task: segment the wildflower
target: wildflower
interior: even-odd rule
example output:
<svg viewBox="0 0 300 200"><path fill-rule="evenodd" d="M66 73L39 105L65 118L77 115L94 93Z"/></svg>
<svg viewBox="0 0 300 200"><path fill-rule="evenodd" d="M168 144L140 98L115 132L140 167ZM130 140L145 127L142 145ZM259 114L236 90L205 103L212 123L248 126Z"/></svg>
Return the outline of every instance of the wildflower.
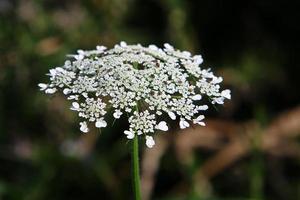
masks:
<svg viewBox="0 0 300 200"><path fill-rule="evenodd" d="M53 94L61 90L68 100L72 101L71 110L78 112L79 117L83 118L83 121L79 123L81 131L85 133L89 131L90 124L94 124L95 127L100 128L107 126L106 117L108 110L112 110L112 114L115 119L119 119L125 112L128 117L129 125L128 130L123 131L125 135L129 140L141 135L145 138L147 147L151 148L156 144L152 136L157 130L164 131L169 131L168 122L159 120L165 114L172 120L179 119L179 127L182 129L189 127L191 123L205 126L203 111L208 110L208 105L201 103L204 97L208 97L212 104L223 104L225 100L231 98L230 89L221 90L220 84L224 78L215 76L210 69L201 69L200 65L204 62L201 55L192 56L190 52L177 50L169 44L165 44L163 49L152 44L145 48L139 44L135 45L128 45L124 41L110 49L103 46L97 46L95 50L78 50L76 55L69 55L70 59L65 62L63 66L50 69L48 75L50 80L49 84L41 83L37 86L47 94Z"/></svg>

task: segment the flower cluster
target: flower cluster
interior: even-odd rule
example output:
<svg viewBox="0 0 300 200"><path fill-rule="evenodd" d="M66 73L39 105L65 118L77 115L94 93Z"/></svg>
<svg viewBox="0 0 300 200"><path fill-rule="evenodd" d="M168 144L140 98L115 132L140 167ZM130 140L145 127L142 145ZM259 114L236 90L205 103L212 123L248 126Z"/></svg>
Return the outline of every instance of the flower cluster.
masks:
<svg viewBox="0 0 300 200"><path fill-rule="evenodd" d="M202 103L201 99L205 97L210 100L212 104L223 104L225 99L231 99L230 90L220 90L220 84L223 79L214 75L210 70L199 68L203 61L202 57L199 55L192 56L190 52L186 51L180 51L168 44L165 44L163 49L153 45L146 47L139 45L127 45L124 41L110 49L103 46L97 46L95 50L86 51L80 50L74 55L68 55L72 58L66 61L64 65L50 70L50 84L40 83L39 88L48 94L52 94L59 90L72 102L71 110L77 111L80 117L84 119L80 124L80 129L83 133L89 131L88 125L92 123L98 128L107 126L105 119L108 110L112 110L114 119L119 119L125 112L129 117L129 129L123 132L129 140L139 136L144 136L146 140L146 144L150 149L155 143L152 134L157 130L165 131L169 130L166 121L161 121L165 114L173 120L178 119L179 125L181 129L189 127L191 123L198 124L204 126L204 115L200 113L207 110L208 106Z"/></svg>

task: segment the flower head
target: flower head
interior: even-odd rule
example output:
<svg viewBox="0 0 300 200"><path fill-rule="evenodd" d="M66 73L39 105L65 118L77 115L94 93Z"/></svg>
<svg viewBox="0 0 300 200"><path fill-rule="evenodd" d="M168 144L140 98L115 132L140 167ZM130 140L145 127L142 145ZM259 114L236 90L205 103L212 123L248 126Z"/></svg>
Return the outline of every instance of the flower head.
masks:
<svg viewBox="0 0 300 200"><path fill-rule="evenodd" d="M62 67L58 67L51 69L49 73L50 79L50 84L40 83L39 88L48 94L52 94L58 91L62 91L67 98L72 101L71 110L76 111L83 120L80 124L80 130L88 133L90 124L94 124L98 128L106 127L107 123L105 119L109 109L113 110L113 117L118 120L125 112L129 117L129 128L123 132L129 140L137 136L144 136L146 140L146 144L149 148L153 147L155 143L152 134L157 130L166 131L169 129L166 121L158 121L164 113L172 120L179 119L179 127L183 129L189 127L191 123L205 126L203 111L208 109L207 105L201 103L202 97L208 97L212 104L223 104L225 99L231 99L230 90L220 90L220 84L223 79L214 75L210 70L199 68L203 61L202 57L199 55L192 56L190 52L177 50L169 44L165 44L163 49L153 45L146 47L139 45L128 45L124 41L110 49L103 46L97 46L95 50L86 51L78 50L78 54L74 55L69 55L72 59L66 61Z"/></svg>

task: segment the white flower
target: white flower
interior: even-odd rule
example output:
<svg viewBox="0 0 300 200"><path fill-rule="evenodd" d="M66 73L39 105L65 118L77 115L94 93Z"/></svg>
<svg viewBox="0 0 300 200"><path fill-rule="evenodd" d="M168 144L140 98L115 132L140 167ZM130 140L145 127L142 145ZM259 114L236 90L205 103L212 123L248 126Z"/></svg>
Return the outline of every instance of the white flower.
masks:
<svg viewBox="0 0 300 200"><path fill-rule="evenodd" d="M50 81L49 83L39 83L39 88L47 94L53 94L57 91L62 91L68 100L72 101L71 109L77 112L79 117L85 121L79 123L81 132L89 132L88 123L94 124L98 128L102 128L107 126L107 122L104 120L109 110L113 110L112 114L115 119L119 119L124 112L128 115L129 129L123 132L129 140L137 136L141 136L146 137L146 145L151 148L155 143L152 135L157 130L167 131L169 128L166 121L160 121L163 116L168 115L172 121L179 117L179 127L182 129L190 127L190 123L205 125L203 112L208 109L208 105L203 105L202 99L209 99L212 104L223 104L225 100L231 98L230 90L226 89L222 90L220 84L224 78L215 76L210 69L202 69L200 65L204 62L201 55L193 55L187 51L181 51L166 43L163 49L151 44L147 48L139 44L135 45L129 45L123 41L109 49L103 46L98 46L93 50L78 50L76 54L68 56L70 59L65 61L63 66L50 69L48 74Z"/></svg>
<svg viewBox="0 0 300 200"><path fill-rule="evenodd" d="M224 89L221 93L221 97L222 96L228 99L231 99L231 91L227 89L225 91Z"/></svg>
<svg viewBox="0 0 300 200"><path fill-rule="evenodd" d="M156 129L158 129L164 131L168 131L168 127L166 122L165 121L161 121L161 123L160 121L158 125L156 125Z"/></svg>
<svg viewBox="0 0 300 200"><path fill-rule="evenodd" d="M74 55L74 58L77 60L81 60L85 57L84 56L83 54L78 54L80 55Z"/></svg>
<svg viewBox="0 0 300 200"><path fill-rule="evenodd" d="M211 83L216 84L220 83L224 80L223 79L222 77L213 77L212 81L211 82Z"/></svg>
<svg viewBox="0 0 300 200"><path fill-rule="evenodd" d="M202 64L203 63L203 59L201 55L197 55L193 57L194 61L195 64L198 65Z"/></svg>
<svg viewBox="0 0 300 200"><path fill-rule="evenodd" d="M89 130L88 126L87 128L87 123L85 122L80 122L80 131L85 132L83 133L87 133Z"/></svg>
<svg viewBox="0 0 300 200"><path fill-rule="evenodd" d="M126 47L127 46L126 42L122 41L121 43L120 41L120 46L122 47Z"/></svg>
<svg viewBox="0 0 300 200"><path fill-rule="evenodd" d="M38 86L40 87L40 91L41 89L42 91L46 89L48 86L48 85L43 83L39 83Z"/></svg>
<svg viewBox="0 0 300 200"><path fill-rule="evenodd" d="M189 127L190 125L188 122L183 119L181 119L179 123L181 129L184 129Z"/></svg>
<svg viewBox="0 0 300 200"><path fill-rule="evenodd" d="M133 132L126 130L125 129L124 133L128 139L133 139L135 135L134 134Z"/></svg>
<svg viewBox="0 0 300 200"><path fill-rule="evenodd" d="M107 126L107 122L102 118L101 118L97 120L95 124L96 127L99 128L106 127Z"/></svg>
<svg viewBox="0 0 300 200"><path fill-rule="evenodd" d="M146 144L148 148L152 148L155 144L155 142L152 136L146 136Z"/></svg>
<svg viewBox="0 0 300 200"><path fill-rule="evenodd" d="M80 106L77 102L73 102L72 105L71 110L77 111L80 107Z"/></svg>
<svg viewBox="0 0 300 200"><path fill-rule="evenodd" d="M67 95L71 93L71 90L69 88L65 88L63 91L64 94Z"/></svg>
<svg viewBox="0 0 300 200"><path fill-rule="evenodd" d="M155 51L159 50L157 49L159 48L155 45L149 45L149 49Z"/></svg>
<svg viewBox="0 0 300 200"><path fill-rule="evenodd" d="M198 109L199 110L207 110L208 108L208 106L206 105L201 105L203 106L199 106Z"/></svg>
<svg viewBox="0 0 300 200"><path fill-rule="evenodd" d="M164 46L166 49L167 50L174 50L174 47L167 43L165 43Z"/></svg>
<svg viewBox="0 0 300 200"><path fill-rule="evenodd" d="M195 100L201 100L202 98L203 97L199 94L192 96L192 99Z"/></svg>
<svg viewBox="0 0 300 200"><path fill-rule="evenodd" d="M55 88L49 88L45 90L45 93L48 94L53 94L58 90Z"/></svg>
<svg viewBox="0 0 300 200"><path fill-rule="evenodd" d="M193 123L196 124L203 126L205 126L205 124L202 120L205 118L204 115L199 115L195 120L194 118Z"/></svg>
<svg viewBox="0 0 300 200"><path fill-rule="evenodd" d="M223 96L221 97L217 97L213 98L212 104L216 104L214 103L220 104L224 104L224 97Z"/></svg>
<svg viewBox="0 0 300 200"><path fill-rule="evenodd" d="M102 53L104 50L108 49L104 46L96 46L96 50L100 53Z"/></svg>
<svg viewBox="0 0 300 200"><path fill-rule="evenodd" d="M150 113L147 109L146 111L142 112L137 112L135 111L131 117L129 117L130 128L136 132L145 133L145 134L149 133L153 133L156 124L155 115Z"/></svg>
<svg viewBox="0 0 300 200"><path fill-rule="evenodd" d="M171 119L174 120L176 119L176 114L175 116L174 112L169 111L168 114Z"/></svg>
<svg viewBox="0 0 300 200"><path fill-rule="evenodd" d="M114 115L113 113L114 118L119 119L123 113L119 110L115 110Z"/></svg>

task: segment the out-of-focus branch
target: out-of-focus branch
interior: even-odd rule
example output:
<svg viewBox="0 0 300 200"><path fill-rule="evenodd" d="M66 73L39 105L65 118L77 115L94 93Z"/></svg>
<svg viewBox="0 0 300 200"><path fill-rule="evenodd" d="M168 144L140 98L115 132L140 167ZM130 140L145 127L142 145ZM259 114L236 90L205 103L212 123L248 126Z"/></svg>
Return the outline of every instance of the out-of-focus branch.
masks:
<svg viewBox="0 0 300 200"><path fill-rule="evenodd" d="M179 131L176 135L175 142L175 149L178 161L185 165L189 165L193 160L193 156L195 149L200 148L209 149L218 151L215 155L210 158L199 168L194 177L196 186L198 181L200 185L221 172L235 162L248 154L254 146L267 153L277 156L285 156L294 157L300 160L300 146L291 139L300 135L300 106L290 111L283 113L273 120L270 125L263 129L254 121L250 121L242 123L237 123L218 120L209 120L206 127L195 127ZM157 146L149 151L145 151L143 158L143 168L142 183L143 187L142 191L145 199L149 199L155 180L155 175L160 163L160 158L171 141L164 136L157 138L158 142Z"/></svg>
<svg viewBox="0 0 300 200"><path fill-rule="evenodd" d="M236 135L236 139L233 140L227 145L223 148L214 156L207 161L200 169L198 173L202 175L203 174L208 178L212 177L219 173L239 159L248 154L252 146L254 140L257 135L257 131L259 131L262 140L258 143L258 148L265 152L269 153L273 155L282 156L288 156L295 157L300 160L300 146L296 143L290 140L300 134L300 107L298 107L290 111L282 114L275 119L270 124L266 129L258 130L258 126L254 125L250 126L245 126L243 132L233 134ZM241 125L235 125L238 126L243 126Z"/></svg>

